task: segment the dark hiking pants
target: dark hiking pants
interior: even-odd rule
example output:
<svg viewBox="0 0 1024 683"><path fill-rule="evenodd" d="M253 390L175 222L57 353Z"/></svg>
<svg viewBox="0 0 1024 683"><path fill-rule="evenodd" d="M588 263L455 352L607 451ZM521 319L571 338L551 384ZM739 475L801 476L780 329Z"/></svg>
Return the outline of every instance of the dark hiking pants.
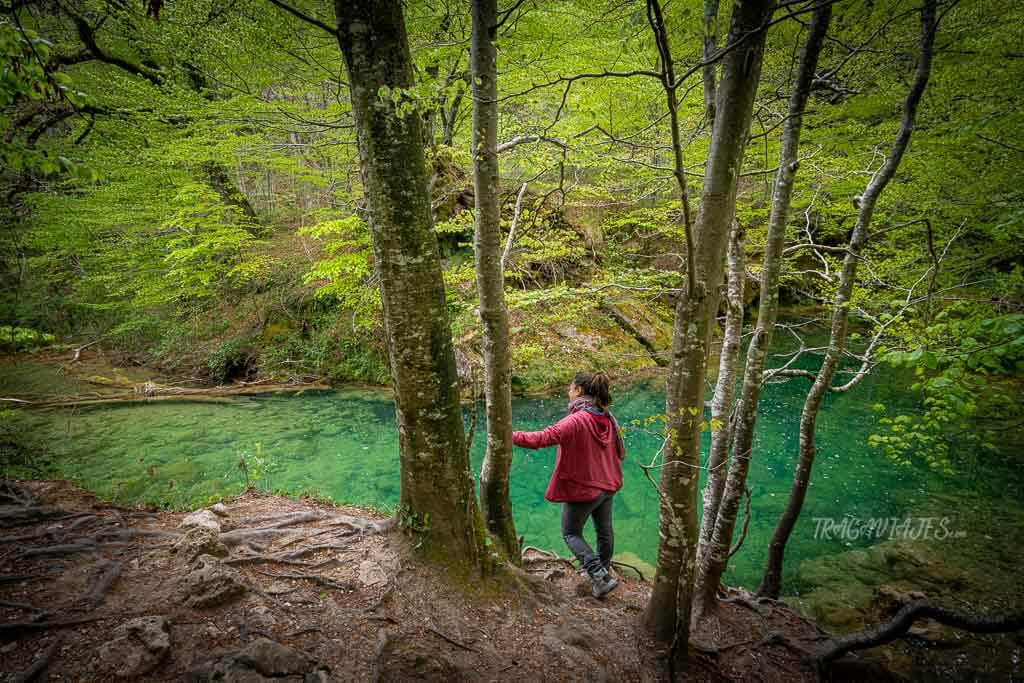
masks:
<svg viewBox="0 0 1024 683"><path fill-rule="evenodd" d="M615 493L603 492L592 501L582 502L569 502L563 504L562 519L562 534L569 548L589 574L593 575L601 569L609 567L613 553L614 539L612 524L613 498ZM595 553L583 537L583 529L589 517L593 517L597 538L598 553Z"/></svg>

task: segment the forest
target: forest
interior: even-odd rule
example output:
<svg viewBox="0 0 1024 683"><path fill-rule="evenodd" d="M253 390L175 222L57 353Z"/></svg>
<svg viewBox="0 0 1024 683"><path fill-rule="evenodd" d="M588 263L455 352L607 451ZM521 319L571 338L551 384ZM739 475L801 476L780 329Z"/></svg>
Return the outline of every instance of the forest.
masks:
<svg viewBox="0 0 1024 683"><path fill-rule="evenodd" d="M1023 676L1024 544L1024 181L1024 5L988 0L316 0L0 0L0 375L0 608L16 656L0 669L28 681L47 675L217 679L239 671L352 680L464 679L623 680L1005 680ZM613 571L623 585L602 601L565 549L558 508L540 500L555 454L513 446L513 435L562 420L581 371L607 374L625 447ZM174 634L207 605L187 591L183 605L125 619L143 573L131 555L188 578L244 570L211 620L241 618L236 640L311 658L283 674L245 649L198 670L177 653L203 633ZM290 580L352 622L358 638L323 620L286 638L268 577ZM86 608L38 607L23 578L48 571L39 558L61 558L83 572ZM87 668L60 647L92 648L79 622L118 618L133 635L107 643ZM128 672L118 647L156 628L171 638ZM493 608L536 642L463 629L460 618L502 629ZM361 642L358 664L339 664L332 642ZM599 635L607 622L632 653L620 661ZM246 621L260 599L269 621ZM337 559L355 547L361 564Z"/></svg>

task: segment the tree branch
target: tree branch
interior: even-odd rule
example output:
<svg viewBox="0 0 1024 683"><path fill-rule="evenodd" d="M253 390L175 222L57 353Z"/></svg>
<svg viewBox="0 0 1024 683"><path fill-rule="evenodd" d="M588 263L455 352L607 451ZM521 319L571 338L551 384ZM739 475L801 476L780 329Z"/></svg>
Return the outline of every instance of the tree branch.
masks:
<svg viewBox="0 0 1024 683"><path fill-rule="evenodd" d="M325 23L317 19L305 14L297 9L279 0L267 0L272 4L296 17L304 22L319 28L334 36L338 33L337 28L332 27Z"/></svg>

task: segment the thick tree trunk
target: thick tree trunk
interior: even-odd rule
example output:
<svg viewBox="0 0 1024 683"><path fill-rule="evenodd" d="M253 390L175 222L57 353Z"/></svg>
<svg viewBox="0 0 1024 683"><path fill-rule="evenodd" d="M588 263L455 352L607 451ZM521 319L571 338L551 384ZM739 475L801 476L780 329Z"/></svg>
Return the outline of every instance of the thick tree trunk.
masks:
<svg viewBox="0 0 1024 683"><path fill-rule="evenodd" d="M718 305L728 231L734 218L737 181L761 69L767 26L775 3L770 0L745 0L734 7L728 43L737 45L723 58L721 83L717 92L716 117L707 161L700 211L689 259L688 273L676 307L672 355L667 390L668 431L661 482L660 532L657 571L652 596L645 615L645 623L657 640L684 652L688 642L697 535L697 501L699 486L700 440L708 349ZM665 82L671 115L675 113L675 85L671 70L672 62L659 6L652 0L647 3L666 74ZM677 118L671 118L677 180L683 175Z"/></svg>
<svg viewBox="0 0 1024 683"><path fill-rule="evenodd" d="M831 17L831 4L825 4L814 12L806 41L801 51L800 64L789 102L789 117L784 129L779 170L776 179L760 284L760 302L756 329L748 347L743 380L732 429L732 457L724 491L718 504L715 517L702 541L695 590L696 613L699 620L717 606L716 592L728 561L739 506L744 495L766 357L775 326L778 307L778 284L788 216L798 162L798 152L804 112L820 53Z"/></svg>
<svg viewBox="0 0 1024 683"><path fill-rule="evenodd" d="M711 404L712 423L717 428L712 433L710 450L707 462L708 475L703 493L702 517L697 552L697 567L702 566L704 554L709 547L725 483L732 428L730 417L735 396L738 358L740 350L744 317L744 288L746 276L744 244L744 231L734 219L729 241L726 306L727 312L720 355L719 372Z"/></svg>
<svg viewBox="0 0 1024 683"><path fill-rule="evenodd" d="M497 0L472 0L472 41L471 54L474 110L473 146L476 219L475 232L475 254L480 316L483 324L483 355L487 424L487 446L480 477L480 498L488 530L510 558L515 562L520 556L509 494L509 474L512 458L511 378L508 317L504 294L500 226L499 175L497 148L497 82L495 36L497 20Z"/></svg>
<svg viewBox="0 0 1024 683"><path fill-rule="evenodd" d="M400 519L405 527L423 536L421 547L429 558L465 571L481 566L483 529L473 490L459 398L459 389L437 243L432 227L420 118L411 107L406 111L390 97L379 97L382 88L401 90L413 87L412 66L400 0L335 0L339 41L348 71L376 267L380 278L387 344L396 403L401 466Z"/></svg>
<svg viewBox="0 0 1024 683"><path fill-rule="evenodd" d="M776 598L780 595L785 547L800 514L810 480L816 452L815 438L816 420L824 396L831 388L833 378L845 348L850 303L862 250L867 242L869 229L877 201L898 167L911 137L918 105L929 80L936 23L936 0L927 0L922 8L920 52L914 81L905 101L900 129L889 155L882 167L869 183L861 199L856 223L848 245L834 302L829 344L824 361L806 398L801 416L799 454L787 507L779 521L770 543L767 563L758 594Z"/></svg>

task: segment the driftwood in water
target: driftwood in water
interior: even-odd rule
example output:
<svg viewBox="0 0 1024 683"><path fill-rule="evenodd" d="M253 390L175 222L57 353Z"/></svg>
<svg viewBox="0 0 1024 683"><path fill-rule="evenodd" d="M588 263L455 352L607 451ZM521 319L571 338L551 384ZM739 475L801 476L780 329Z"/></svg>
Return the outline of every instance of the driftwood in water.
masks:
<svg viewBox="0 0 1024 683"><path fill-rule="evenodd" d="M274 384L231 386L221 386L206 388L188 388L161 386L147 381L146 384L133 386L130 391L113 394L72 397L60 397L48 400L18 401L29 408L85 407L125 403L163 401L226 402L232 397L286 393L301 393L307 391L326 391L332 389L329 385L320 383L304 384Z"/></svg>

